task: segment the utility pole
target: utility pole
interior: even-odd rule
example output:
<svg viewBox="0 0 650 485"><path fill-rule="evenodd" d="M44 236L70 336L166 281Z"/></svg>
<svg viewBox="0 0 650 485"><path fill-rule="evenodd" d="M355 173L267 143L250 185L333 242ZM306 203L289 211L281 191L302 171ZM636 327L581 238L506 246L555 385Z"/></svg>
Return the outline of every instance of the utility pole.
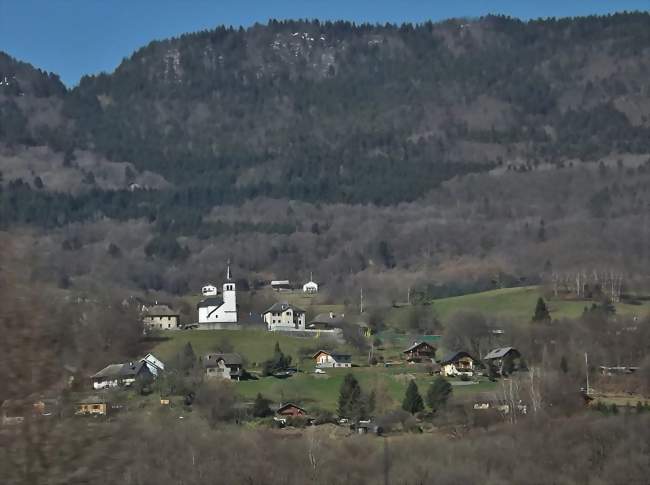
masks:
<svg viewBox="0 0 650 485"><path fill-rule="evenodd" d="M586 375L586 394L587 396L590 394L589 383L589 374L588 359L588 355L585 351L585 355Z"/></svg>
<svg viewBox="0 0 650 485"><path fill-rule="evenodd" d="M410 286L407 291L407 304L410 305Z"/></svg>
<svg viewBox="0 0 650 485"><path fill-rule="evenodd" d="M361 286L360 293L360 313L363 313L363 289Z"/></svg>

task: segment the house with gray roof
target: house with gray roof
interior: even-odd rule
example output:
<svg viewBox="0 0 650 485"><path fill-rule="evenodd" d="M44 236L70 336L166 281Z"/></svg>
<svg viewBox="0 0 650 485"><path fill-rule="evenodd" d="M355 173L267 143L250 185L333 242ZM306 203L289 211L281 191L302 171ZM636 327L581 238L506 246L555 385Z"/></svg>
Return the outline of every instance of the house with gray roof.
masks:
<svg viewBox="0 0 650 485"><path fill-rule="evenodd" d="M490 368L495 370L500 375L506 375L511 371L519 369L521 366L521 355L519 351L512 347L502 347L491 350L483 358L483 360Z"/></svg>
<svg viewBox="0 0 650 485"><path fill-rule="evenodd" d="M321 313L312 319L307 326L307 328L314 329L326 329L339 328L346 323L344 319L344 314L338 315L332 312L327 313Z"/></svg>
<svg viewBox="0 0 650 485"><path fill-rule="evenodd" d="M278 302L274 304L262 314L264 321L267 325L268 331L300 331L305 330L305 311L285 301L286 302Z"/></svg>
<svg viewBox="0 0 650 485"><path fill-rule="evenodd" d="M94 389L104 389L118 387L128 387L132 385L137 378L152 378L154 377L145 360L132 362L115 364L110 364L95 374L91 376L91 379Z"/></svg>
<svg viewBox="0 0 650 485"><path fill-rule="evenodd" d="M146 308L143 313L143 323L146 330L175 330L179 328L179 322L180 318L179 313L175 311L169 306L165 304L156 304Z"/></svg>
<svg viewBox="0 0 650 485"><path fill-rule="evenodd" d="M244 373L243 364L243 359L239 353L211 353L203 357L202 362L206 377L211 378L218 378L232 380L240 380Z"/></svg>

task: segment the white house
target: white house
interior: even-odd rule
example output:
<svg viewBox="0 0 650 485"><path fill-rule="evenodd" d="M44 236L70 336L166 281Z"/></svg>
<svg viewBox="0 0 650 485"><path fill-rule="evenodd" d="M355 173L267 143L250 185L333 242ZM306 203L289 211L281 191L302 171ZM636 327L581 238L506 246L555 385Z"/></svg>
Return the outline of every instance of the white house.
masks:
<svg viewBox="0 0 650 485"><path fill-rule="evenodd" d="M288 331L305 330L305 311L294 306L286 302L278 302L273 305L263 313L263 318L269 331L285 330Z"/></svg>
<svg viewBox="0 0 650 485"><path fill-rule="evenodd" d="M323 350L319 350L313 357L314 361L317 368L331 367L332 368L341 367L348 368L352 366L351 361L351 357L349 354L345 354L330 352Z"/></svg>
<svg viewBox="0 0 650 485"><path fill-rule="evenodd" d="M203 296L216 296L218 292L217 287L210 284L207 285L202 287L202 292Z"/></svg>
<svg viewBox="0 0 650 485"><path fill-rule="evenodd" d="M222 298L216 297L216 290L213 295L203 299L197 304L198 316L198 324L226 323L237 323L237 314L236 291L235 284L232 280L229 265L227 272L227 280L223 286ZM203 289L210 287L212 285L206 285Z"/></svg>
<svg viewBox="0 0 650 485"><path fill-rule="evenodd" d="M313 281L309 281L303 285L303 291L304 293L313 294L318 292L318 284Z"/></svg>

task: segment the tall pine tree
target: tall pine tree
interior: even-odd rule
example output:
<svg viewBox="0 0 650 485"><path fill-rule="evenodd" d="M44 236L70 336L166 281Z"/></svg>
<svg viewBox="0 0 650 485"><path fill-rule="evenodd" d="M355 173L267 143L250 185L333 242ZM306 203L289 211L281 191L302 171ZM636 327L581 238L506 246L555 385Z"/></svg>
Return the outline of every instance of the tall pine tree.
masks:
<svg viewBox="0 0 650 485"><path fill-rule="evenodd" d="M350 373L346 375L341 387L338 402L338 416L356 419L363 417L364 411L364 405L361 387L353 374Z"/></svg>
<svg viewBox="0 0 650 485"><path fill-rule="evenodd" d="M428 405L434 413L445 406L452 392L452 386L444 377L438 376L427 390L426 399Z"/></svg>
<svg viewBox="0 0 650 485"><path fill-rule="evenodd" d="M404 399L402 404L402 408L409 413L414 414L420 412L424 410L424 405L422 397L419 392L417 385L414 380L411 380L407 388Z"/></svg>
<svg viewBox="0 0 650 485"><path fill-rule="evenodd" d="M539 297L536 306L534 314L532 318L532 322L549 322L551 319L550 313L544 300L542 297Z"/></svg>

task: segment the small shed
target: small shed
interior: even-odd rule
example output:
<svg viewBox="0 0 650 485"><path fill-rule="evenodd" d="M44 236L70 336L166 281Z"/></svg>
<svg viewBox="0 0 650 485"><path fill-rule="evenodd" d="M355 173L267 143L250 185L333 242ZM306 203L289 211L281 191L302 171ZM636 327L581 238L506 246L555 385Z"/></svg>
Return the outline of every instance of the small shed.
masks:
<svg viewBox="0 0 650 485"><path fill-rule="evenodd" d="M75 414L80 415L103 416L108 415L109 405L105 398L95 395L81 399L77 404L77 410Z"/></svg>
<svg viewBox="0 0 650 485"><path fill-rule="evenodd" d="M275 280L271 281L271 286L274 290L279 291L288 291L292 289L292 288L291 284L289 280Z"/></svg>

